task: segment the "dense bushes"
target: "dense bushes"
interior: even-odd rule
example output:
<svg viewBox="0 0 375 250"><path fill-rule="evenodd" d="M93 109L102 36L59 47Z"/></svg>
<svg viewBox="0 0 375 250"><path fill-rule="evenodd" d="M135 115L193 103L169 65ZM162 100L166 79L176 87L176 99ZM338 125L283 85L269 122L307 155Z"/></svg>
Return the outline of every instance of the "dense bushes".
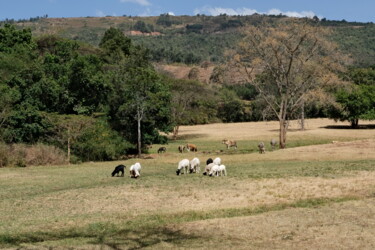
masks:
<svg viewBox="0 0 375 250"><path fill-rule="evenodd" d="M94 124L84 131L82 133L77 139L76 143L72 147L72 151L74 155L78 156L80 160L87 161L101 161L114 160L118 159L132 149L133 145L123 139L116 131L112 130L106 122L102 120L97 120L95 124Z"/></svg>
<svg viewBox="0 0 375 250"><path fill-rule="evenodd" d="M24 167L28 166L47 165L58 165L67 163L66 153L62 150L56 147L42 144L31 145L21 144L12 144L8 145L6 144L0 143L0 167L11 166Z"/></svg>

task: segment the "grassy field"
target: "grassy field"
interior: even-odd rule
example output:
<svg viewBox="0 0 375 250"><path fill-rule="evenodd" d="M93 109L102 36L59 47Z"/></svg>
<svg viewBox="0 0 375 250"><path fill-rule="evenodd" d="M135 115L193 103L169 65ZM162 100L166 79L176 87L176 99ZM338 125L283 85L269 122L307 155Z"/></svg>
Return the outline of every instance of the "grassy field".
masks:
<svg viewBox="0 0 375 250"><path fill-rule="evenodd" d="M61 166L39 166L23 168L0 168L0 248L11 249L177 249L196 248L223 249L374 249L375 243L375 130L371 128L352 130L339 123L324 119L307 120L307 130L299 132L297 122L292 123L287 149L271 151L268 147L266 154L258 154L256 146L262 140L268 145L270 138L277 138L277 122L269 122L203 125L182 127L179 139L168 144L166 153L157 155L159 145L155 145L143 159L132 159L116 162L90 162L79 165ZM228 177L207 177L200 174L175 176L178 161L184 158L198 157L204 165L206 158L220 156L227 167ZM116 164L124 164L128 167L137 161L142 165L141 178L132 180L126 170L125 178L109 176ZM189 142L198 145L198 152L178 153L177 146ZM225 138L237 140L239 148L227 150L220 141Z"/></svg>

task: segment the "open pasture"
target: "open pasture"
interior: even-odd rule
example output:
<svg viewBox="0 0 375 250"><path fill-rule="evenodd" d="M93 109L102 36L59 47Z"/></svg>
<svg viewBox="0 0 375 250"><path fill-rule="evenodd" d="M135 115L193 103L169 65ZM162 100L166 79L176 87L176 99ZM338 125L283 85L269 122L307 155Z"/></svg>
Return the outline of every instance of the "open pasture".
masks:
<svg viewBox="0 0 375 250"><path fill-rule="evenodd" d="M293 122L288 137L288 149L270 152L269 140L277 137L278 122L268 122L202 125L181 127L180 138L165 145L154 145L145 159L133 159L115 162L91 162L78 165L17 168L0 168L0 248L49 249L134 249L138 248L167 249L181 248L252 249L335 249L339 248L362 249L372 249L375 245L375 170L375 130L370 128L354 130L343 128L343 124L324 119L307 120L307 129L299 132L297 122ZM199 157L202 172L207 158L220 156L227 169L228 177L208 177L201 174L175 175L178 161L185 158ZM129 166L138 161L142 164L141 177L137 179L129 178ZM177 152L178 144L195 143L198 147L198 152ZM111 172L118 163L126 165L125 177L110 177ZM238 149L228 149L220 142L225 138L238 141ZM256 147L259 141L264 141L267 147L266 154L259 154ZM157 154L158 146L166 146L167 152Z"/></svg>

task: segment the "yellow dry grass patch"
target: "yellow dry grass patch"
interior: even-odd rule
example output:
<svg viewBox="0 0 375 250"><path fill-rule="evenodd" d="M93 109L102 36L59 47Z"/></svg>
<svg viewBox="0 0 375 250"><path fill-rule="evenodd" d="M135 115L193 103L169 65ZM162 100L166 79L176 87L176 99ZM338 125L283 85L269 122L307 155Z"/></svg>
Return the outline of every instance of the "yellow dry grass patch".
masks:
<svg viewBox="0 0 375 250"><path fill-rule="evenodd" d="M375 159L375 139L366 139L364 140L359 140L347 142L337 142L328 144L305 146L268 152L265 154L234 155L230 155L230 159L237 162L270 161L326 161L349 160L354 160ZM228 155L222 158L229 158Z"/></svg>
<svg viewBox="0 0 375 250"><path fill-rule="evenodd" d="M216 219L187 223L180 225L171 225L170 229L198 237L206 238L205 249L242 249L375 249L375 243L375 199L366 199L368 200L353 201L342 203L338 203L327 206L312 209L302 208L270 212L259 215L244 217L221 219Z"/></svg>
<svg viewBox="0 0 375 250"><path fill-rule="evenodd" d="M257 122L235 123L230 123L224 124L220 123L203 125L187 126L181 126L180 129L179 136L185 136L194 135L199 136L199 139L216 140L220 141L225 138L235 140L263 140L267 142L272 138L278 138L279 123L276 121L269 121L267 122ZM375 133L373 129L349 129L351 127L338 129L330 129L329 126L349 126L348 122L335 122L329 119L307 119L305 125L306 131L299 131L300 126L298 121L291 121L289 127L288 138L318 137L319 138L336 138L337 140L360 139L375 138ZM369 124L374 125L375 121L361 121L361 124Z"/></svg>
<svg viewBox="0 0 375 250"><path fill-rule="evenodd" d="M306 177L302 178L286 178L245 181L221 178L216 179L224 184L218 187L205 189L199 186L186 185L183 190L176 190L171 187L166 189L141 187L129 190L128 187L102 187L87 189L83 192L79 189L38 196L33 199L23 201L19 201L15 204L2 204L4 210L9 216L8 220L14 217L12 227L22 227L21 231L27 231L34 227L24 226L30 223L29 214L33 214L33 223L40 229L69 227L87 224L107 218L115 222L117 218L111 218L115 214L123 219L150 214L165 214L192 211L208 211L213 209L240 208L255 208L260 206L294 202L305 199L344 197L365 197L369 195L369 190L373 190L375 179L375 172L360 172L354 175L333 179ZM51 223L54 217L60 217L65 219Z"/></svg>

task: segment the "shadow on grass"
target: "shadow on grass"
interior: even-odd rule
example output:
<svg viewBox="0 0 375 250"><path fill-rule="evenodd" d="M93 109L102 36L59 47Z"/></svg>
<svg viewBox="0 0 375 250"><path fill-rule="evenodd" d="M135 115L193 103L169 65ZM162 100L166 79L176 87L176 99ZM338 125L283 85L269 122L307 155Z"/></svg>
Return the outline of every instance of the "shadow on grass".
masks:
<svg viewBox="0 0 375 250"><path fill-rule="evenodd" d="M196 133L198 134L190 134L182 135L178 135L176 140L169 138L170 142L181 141L187 141L193 139L200 138L208 136L207 134L200 134Z"/></svg>
<svg viewBox="0 0 375 250"><path fill-rule="evenodd" d="M355 130L362 129L375 129L375 124L365 124L361 125L356 126L358 127L353 127L349 125L330 125L322 127L320 128L331 129L351 129Z"/></svg>
<svg viewBox="0 0 375 250"><path fill-rule="evenodd" d="M270 205L266 205L254 208L247 207L241 208L218 209L207 211L189 211L172 214L167 214L163 215L157 214L139 217L119 225L115 225L110 223L94 223L82 228L73 228L69 230L46 232L32 232L16 234L4 234L0 235L0 247L11 247L24 245L43 246L48 246L48 242L65 240L70 239L82 239L82 245L85 246L99 245L108 247L112 249L138 249L148 247L154 247L162 243L173 244L173 247L178 247L184 245L188 245L189 241L198 240L205 241L204 237L184 233L178 230L170 229L166 226L170 225L203 220L219 218L228 218L244 216L250 216L273 211L283 210L289 208L315 208L334 203L356 200L362 197L343 196L345 197L327 198L318 198L299 200L289 203L282 203Z"/></svg>
<svg viewBox="0 0 375 250"><path fill-rule="evenodd" d="M48 246L48 242L53 242L69 239L82 239L82 245L97 245L109 247L111 249L133 249L139 249L147 247L151 247L161 243L166 243L178 245L185 241L197 239L200 237L185 234L178 230L172 230L162 227L153 227L136 230L128 229L119 229L116 225L105 223L96 223L84 229L74 229L56 232L33 232L20 234L8 235L4 234L0 236L0 248L12 246L10 247L25 245L33 245Z"/></svg>

